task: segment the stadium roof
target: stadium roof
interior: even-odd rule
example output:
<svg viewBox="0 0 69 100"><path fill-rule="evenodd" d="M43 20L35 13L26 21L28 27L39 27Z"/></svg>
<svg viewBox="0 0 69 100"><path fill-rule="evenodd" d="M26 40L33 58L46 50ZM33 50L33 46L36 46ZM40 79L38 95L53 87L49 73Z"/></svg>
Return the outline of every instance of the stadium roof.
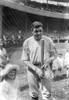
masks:
<svg viewBox="0 0 69 100"><path fill-rule="evenodd" d="M49 0L52 1L63 2L69 2L69 0Z"/></svg>
<svg viewBox="0 0 69 100"><path fill-rule="evenodd" d="M41 3L46 3L56 5L61 6L59 5L65 6L69 6L69 2L68 4L69 0L30 0L33 1ZM65 2L64 3L64 1L65 1Z"/></svg>
<svg viewBox="0 0 69 100"><path fill-rule="evenodd" d="M67 13L60 13L48 11L36 8L34 8L29 6L23 5L25 4L21 4L14 2L10 2L6 0L0 0L0 5L14 9L28 13L29 13L42 16L50 17L64 19L69 19L69 14Z"/></svg>
<svg viewBox="0 0 69 100"><path fill-rule="evenodd" d="M52 1L61 2L69 2L69 0L30 0L32 1L43 2L51 1L52 3Z"/></svg>

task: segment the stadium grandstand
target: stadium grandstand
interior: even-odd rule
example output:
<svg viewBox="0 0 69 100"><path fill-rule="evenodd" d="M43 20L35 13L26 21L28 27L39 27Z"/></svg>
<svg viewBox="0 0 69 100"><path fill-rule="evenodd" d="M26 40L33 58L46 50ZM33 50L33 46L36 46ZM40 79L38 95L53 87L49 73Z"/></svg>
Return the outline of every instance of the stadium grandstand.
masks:
<svg viewBox="0 0 69 100"><path fill-rule="evenodd" d="M3 37L4 41L5 46L6 45L10 44L10 43L15 45L15 44L19 45L18 44L22 45L22 43L27 37L31 36L31 25L33 21L38 20L42 22L44 26L44 34L49 36L50 37L55 40L56 43L59 39L61 43L63 40L65 43L65 38L68 38L69 32L69 12L68 14L69 4L67 0L66 0L67 2L63 1L65 0L60 0L60 2L57 1L59 0L0 0L0 37Z"/></svg>

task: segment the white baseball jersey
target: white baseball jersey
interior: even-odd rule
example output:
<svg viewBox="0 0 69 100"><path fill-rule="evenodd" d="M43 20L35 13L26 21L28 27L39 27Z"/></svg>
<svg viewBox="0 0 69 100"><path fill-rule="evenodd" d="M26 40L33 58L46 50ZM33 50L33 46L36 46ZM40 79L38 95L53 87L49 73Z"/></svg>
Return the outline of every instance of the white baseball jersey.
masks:
<svg viewBox="0 0 69 100"><path fill-rule="evenodd" d="M23 48L21 60L28 60L35 64L36 63L41 63L41 39L40 41L36 41L33 36L25 40L24 45L23 43ZM44 60L48 60L50 56L52 56L56 53L55 48L55 47L52 40L46 36L44 36L43 34L42 39L44 39Z"/></svg>

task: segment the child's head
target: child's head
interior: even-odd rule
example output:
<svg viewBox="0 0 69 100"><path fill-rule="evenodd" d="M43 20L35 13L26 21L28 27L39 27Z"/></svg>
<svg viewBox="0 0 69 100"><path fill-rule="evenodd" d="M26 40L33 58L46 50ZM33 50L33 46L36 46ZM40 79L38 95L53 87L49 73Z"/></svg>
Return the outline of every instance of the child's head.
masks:
<svg viewBox="0 0 69 100"><path fill-rule="evenodd" d="M17 72L19 72L19 70L20 70L18 65L7 64L4 69L0 72L0 76L4 78L5 79L6 78L7 79L14 80L16 76Z"/></svg>

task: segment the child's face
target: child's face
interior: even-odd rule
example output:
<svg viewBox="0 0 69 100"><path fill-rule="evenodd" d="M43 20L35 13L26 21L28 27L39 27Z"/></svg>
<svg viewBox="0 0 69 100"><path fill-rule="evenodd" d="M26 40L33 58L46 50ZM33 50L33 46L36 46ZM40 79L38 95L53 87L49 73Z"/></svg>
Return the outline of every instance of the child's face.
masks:
<svg viewBox="0 0 69 100"><path fill-rule="evenodd" d="M16 70L14 69L10 71L7 76L8 76L9 79L14 80L16 76Z"/></svg>

